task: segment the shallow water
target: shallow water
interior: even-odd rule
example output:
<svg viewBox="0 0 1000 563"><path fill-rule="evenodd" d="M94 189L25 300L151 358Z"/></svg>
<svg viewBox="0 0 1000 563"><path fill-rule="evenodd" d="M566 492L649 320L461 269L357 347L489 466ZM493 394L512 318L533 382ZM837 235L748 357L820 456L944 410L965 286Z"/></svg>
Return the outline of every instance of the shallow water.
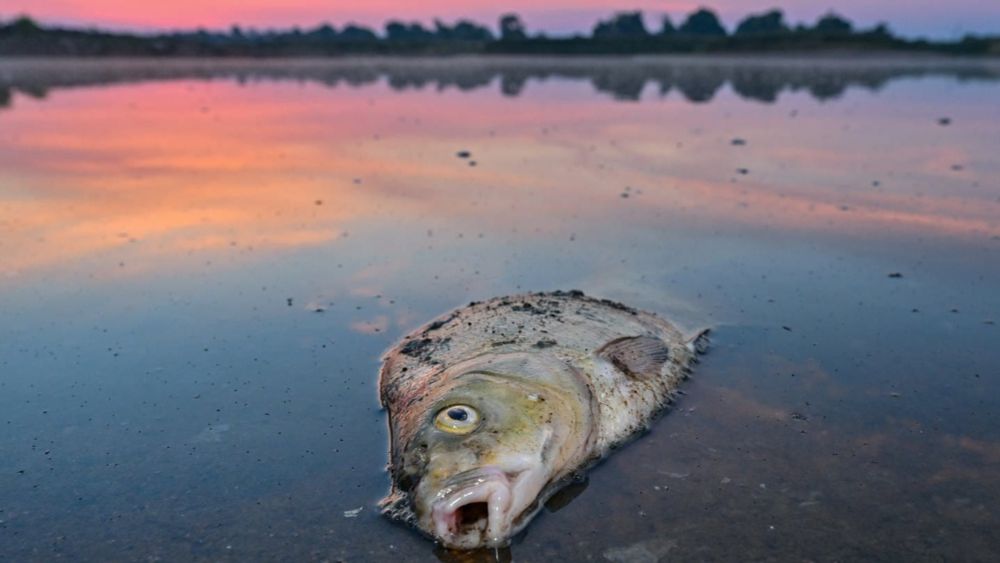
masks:
<svg viewBox="0 0 1000 563"><path fill-rule="evenodd" d="M517 560L991 560L1000 552L1000 158L1000 64L994 62L722 60L676 59L620 60L106 62L6 61L0 67L0 560L180 560L462 560L377 514L375 503L387 489L385 421L374 392L379 353L405 332L453 306L506 293L574 287L660 313L691 329L714 326L713 345L677 405L647 434L590 472L588 480L539 517L502 557Z"/></svg>

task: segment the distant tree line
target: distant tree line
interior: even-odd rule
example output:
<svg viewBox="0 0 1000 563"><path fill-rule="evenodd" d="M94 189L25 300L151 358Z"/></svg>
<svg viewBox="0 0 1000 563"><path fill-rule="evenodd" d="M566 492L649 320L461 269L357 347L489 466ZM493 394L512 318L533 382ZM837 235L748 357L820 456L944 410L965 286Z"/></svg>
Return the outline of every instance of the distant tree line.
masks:
<svg viewBox="0 0 1000 563"><path fill-rule="evenodd" d="M648 29L641 11L621 12L595 24L589 36L555 37L529 33L518 14L505 14L498 19L498 32L473 21L462 20L450 25L438 20L430 28L418 22L389 20L380 34L362 25L349 24L339 29L327 23L311 29L259 30L233 26L229 31L197 31L154 34L136 34L44 27L25 16L0 25L0 55L265 56L329 55L358 53L415 54L502 53L541 54L610 54L676 52L721 52L842 49L871 50L918 50L965 54L1000 54L1000 37L968 37L955 42L934 42L897 38L884 23L859 31L848 19L830 12L811 25L786 23L783 12L776 9L746 16L729 32L712 9L698 8L676 25L667 15L660 20L658 29Z"/></svg>

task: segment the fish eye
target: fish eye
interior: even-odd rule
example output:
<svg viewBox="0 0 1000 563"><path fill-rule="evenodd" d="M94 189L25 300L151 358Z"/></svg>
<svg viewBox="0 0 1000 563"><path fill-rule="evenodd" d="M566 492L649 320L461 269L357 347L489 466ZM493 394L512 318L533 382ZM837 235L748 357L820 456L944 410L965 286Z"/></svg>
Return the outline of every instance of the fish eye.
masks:
<svg viewBox="0 0 1000 563"><path fill-rule="evenodd" d="M474 430L478 425L480 418L478 412L471 406L459 404L448 406L440 410L435 418L435 424L437 428L445 432L456 434L467 434Z"/></svg>

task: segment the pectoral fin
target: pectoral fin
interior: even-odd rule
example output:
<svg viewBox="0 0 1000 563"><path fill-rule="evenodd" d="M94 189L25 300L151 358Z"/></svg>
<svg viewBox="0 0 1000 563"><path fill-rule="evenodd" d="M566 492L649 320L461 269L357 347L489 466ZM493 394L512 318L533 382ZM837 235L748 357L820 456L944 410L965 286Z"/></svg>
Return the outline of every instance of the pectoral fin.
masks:
<svg viewBox="0 0 1000 563"><path fill-rule="evenodd" d="M610 362L632 379L645 379L659 376L663 365L670 359L670 351L668 346L660 339L648 336L636 336L634 337L625 337L614 340L605 345L597 351L597 355Z"/></svg>

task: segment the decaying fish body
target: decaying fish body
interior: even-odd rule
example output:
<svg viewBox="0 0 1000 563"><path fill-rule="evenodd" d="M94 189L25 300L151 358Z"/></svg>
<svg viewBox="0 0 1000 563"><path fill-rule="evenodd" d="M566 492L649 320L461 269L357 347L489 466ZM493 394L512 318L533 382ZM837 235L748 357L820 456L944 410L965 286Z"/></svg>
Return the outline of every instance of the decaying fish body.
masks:
<svg viewBox="0 0 1000 563"><path fill-rule="evenodd" d="M648 424L653 416L670 400L696 356L695 345L668 322L656 316L614 302L590 298L577 291L530 294L497 298L458 309L409 334L385 355L380 375L380 397L389 415L392 489L383 502L384 513L413 524L448 547L466 549L504 545L530 520L544 501L572 477Z"/></svg>

